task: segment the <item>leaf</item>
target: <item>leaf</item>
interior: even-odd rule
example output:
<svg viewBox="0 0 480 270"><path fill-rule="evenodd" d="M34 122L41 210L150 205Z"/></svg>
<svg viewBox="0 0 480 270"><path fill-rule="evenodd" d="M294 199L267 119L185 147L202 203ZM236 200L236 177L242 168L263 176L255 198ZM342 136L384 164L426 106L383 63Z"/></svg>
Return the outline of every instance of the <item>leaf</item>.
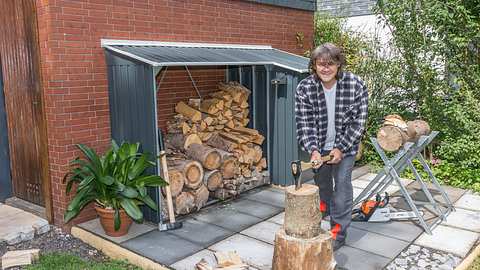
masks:
<svg viewBox="0 0 480 270"><path fill-rule="evenodd" d="M143 196L145 197L141 197L141 199L145 204L151 208L156 211L158 211L158 207L156 203L148 196Z"/></svg>
<svg viewBox="0 0 480 270"><path fill-rule="evenodd" d="M122 207L131 218L137 221L141 221L143 219L143 215L139 207L134 202L132 199L123 198L120 200L120 204Z"/></svg>
<svg viewBox="0 0 480 270"><path fill-rule="evenodd" d="M124 190L120 193L124 196L128 198L137 198L139 194L134 188L127 186L126 186Z"/></svg>
<svg viewBox="0 0 480 270"><path fill-rule="evenodd" d="M114 229L115 231L119 230L121 222L120 217L120 212L118 208L116 210L115 208L114 217Z"/></svg>

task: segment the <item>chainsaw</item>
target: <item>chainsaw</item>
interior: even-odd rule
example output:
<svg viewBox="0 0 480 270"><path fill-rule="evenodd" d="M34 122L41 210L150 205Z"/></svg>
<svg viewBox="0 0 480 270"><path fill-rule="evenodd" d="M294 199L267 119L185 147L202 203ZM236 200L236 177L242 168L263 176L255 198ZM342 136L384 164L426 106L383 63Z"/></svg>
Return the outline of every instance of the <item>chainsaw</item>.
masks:
<svg viewBox="0 0 480 270"><path fill-rule="evenodd" d="M380 194L376 194L375 200L370 200L368 199L362 202L360 208L354 209L352 212L352 221L375 222L387 222L391 220L399 220L418 219L418 218L413 211L396 212L392 212L388 207L386 207L389 202L389 196L387 192L385 192L385 196L382 198Z"/></svg>

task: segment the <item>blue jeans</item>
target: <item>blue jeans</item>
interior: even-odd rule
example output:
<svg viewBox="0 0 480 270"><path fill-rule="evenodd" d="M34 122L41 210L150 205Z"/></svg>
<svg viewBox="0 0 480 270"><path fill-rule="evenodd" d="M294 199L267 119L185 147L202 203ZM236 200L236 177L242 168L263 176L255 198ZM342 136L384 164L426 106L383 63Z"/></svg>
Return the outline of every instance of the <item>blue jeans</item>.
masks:
<svg viewBox="0 0 480 270"><path fill-rule="evenodd" d="M341 241L345 240L347 229L351 223L352 215L353 195L352 178L352 172L355 160L355 156L346 156L337 164L324 164L318 169L314 169L314 179L317 186L319 187L320 199L324 207L324 215L330 215L330 218L332 237L337 240Z"/></svg>

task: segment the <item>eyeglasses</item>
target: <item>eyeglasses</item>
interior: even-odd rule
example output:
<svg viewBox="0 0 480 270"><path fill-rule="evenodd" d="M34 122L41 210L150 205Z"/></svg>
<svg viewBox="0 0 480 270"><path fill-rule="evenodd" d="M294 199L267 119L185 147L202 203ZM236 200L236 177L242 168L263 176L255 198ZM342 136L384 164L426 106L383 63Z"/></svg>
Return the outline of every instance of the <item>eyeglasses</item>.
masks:
<svg viewBox="0 0 480 270"><path fill-rule="evenodd" d="M333 61L323 62L319 62L321 61L317 62L316 61L316 66L327 67L327 68L331 67L335 65L337 65L337 63Z"/></svg>

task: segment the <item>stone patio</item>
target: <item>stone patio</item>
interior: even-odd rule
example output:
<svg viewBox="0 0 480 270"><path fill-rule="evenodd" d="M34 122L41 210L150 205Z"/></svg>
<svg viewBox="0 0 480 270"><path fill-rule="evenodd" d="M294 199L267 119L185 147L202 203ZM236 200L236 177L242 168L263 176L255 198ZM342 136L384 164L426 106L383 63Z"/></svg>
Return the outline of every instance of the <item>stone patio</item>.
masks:
<svg viewBox="0 0 480 270"><path fill-rule="evenodd" d="M79 227L94 233L123 247L173 269L194 269L194 265L203 258L215 265L213 252L233 250L253 269L271 269L274 235L283 223L284 191L273 187L263 187L243 194L236 200L211 206L185 218L183 229L165 232L159 232L155 226L140 224L134 224L128 235L121 238L105 237L97 219L79 225ZM477 242L480 234L480 197L457 188L445 187L446 192L458 210L451 213L448 218L435 228L432 235L426 234L420 226L412 221L377 223L354 222L350 228L346 245L335 252L338 269L383 269L388 265L388 269L404 269L389 265L403 254L411 247L416 248L418 246L464 258ZM353 182L356 195L376 176L373 174L357 174ZM414 193L419 189L416 183L410 180L405 179L401 181L408 185L408 190ZM397 185L393 184L388 188L391 195L400 189ZM328 230L328 222L322 222L322 227ZM396 202L396 207L402 206L400 197ZM444 265L443 269L454 269Z"/></svg>
<svg viewBox="0 0 480 270"><path fill-rule="evenodd" d="M16 244L20 242L32 239L36 235L42 234L47 232L50 230L50 226L46 220L23 210L0 203L0 242L6 242L10 245Z"/></svg>

